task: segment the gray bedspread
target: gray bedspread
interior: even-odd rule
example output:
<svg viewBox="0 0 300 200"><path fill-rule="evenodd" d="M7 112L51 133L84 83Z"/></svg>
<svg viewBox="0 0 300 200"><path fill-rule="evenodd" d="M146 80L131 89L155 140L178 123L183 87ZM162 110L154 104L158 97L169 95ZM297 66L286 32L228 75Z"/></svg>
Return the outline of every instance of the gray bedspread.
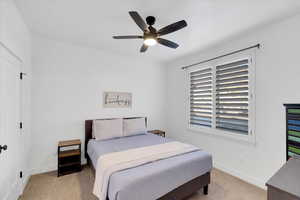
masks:
<svg viewBox="0 0 300 200"><path fill-rule="evenodd" d="M212 159L211 155L201 150L198 151L189 153L150 163L140 166L128 169L114 173L110 178L108 190L108 194L109 200L154 200L159 198L183 184L212 170ZM88 149L87 151L92 161L93 166L96 168L97 161L100 156L107 153L116 152L136 148L169 142L173 140L150 134L145 134L143 135L139 135L108 140L100 141L90 140L88 144Z"/></svg>

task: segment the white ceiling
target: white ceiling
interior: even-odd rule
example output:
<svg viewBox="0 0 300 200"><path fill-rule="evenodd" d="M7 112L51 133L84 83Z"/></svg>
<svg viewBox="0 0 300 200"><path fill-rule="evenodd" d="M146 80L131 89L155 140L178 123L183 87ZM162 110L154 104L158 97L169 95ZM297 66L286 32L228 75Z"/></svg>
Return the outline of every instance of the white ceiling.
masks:
<svg viewBox="0 0 300 200"><path fill-rule="evenodd" d="M300 6L300 0L180 0L110 0L106 1L102 0L15 0L19 8L23 14L32 31L46 36L52 38L77 44L130 55L149 57L158 61L164 61L202 49L237 34L258 26L299 12ZM140 54L139 49L142 44L141 40L113 40L112 35L142 34L140 30L127 13L131 10L138 11L144 18L149 15L154 15L157 19L155 27L159 28L180 20L184 19L188 22L188 27L175 33L163 37L172 40L180 44L179 48L175 50L158 45L150 48L146 54Z"/></svg>

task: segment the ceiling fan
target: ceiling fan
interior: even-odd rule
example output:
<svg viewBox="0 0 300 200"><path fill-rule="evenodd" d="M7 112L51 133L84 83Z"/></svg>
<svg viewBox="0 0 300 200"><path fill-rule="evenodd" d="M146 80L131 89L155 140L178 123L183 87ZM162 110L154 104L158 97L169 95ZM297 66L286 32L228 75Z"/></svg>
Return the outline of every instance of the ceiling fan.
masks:
<svg viewBox="0 0 300 200"><path fill-rule="evenodd" d="M143 35L137 35L117 36L113 36L114 39L142 39L144 40L144 44L142 46L140 50L141 53L146 52L149 46L152 46L158 43L162 45L166 46L170 48L176 49L179 45L172 41L161 38L161 36L172 33L181 29L187 26L186 20L182 20L167 26L158 30L156 30L153 26L155 22L156 18L152 16L148 16L146 19L147 25L141 16L135 11L130 11L129 13L132 18L139 27L143 32Z"/></svg>

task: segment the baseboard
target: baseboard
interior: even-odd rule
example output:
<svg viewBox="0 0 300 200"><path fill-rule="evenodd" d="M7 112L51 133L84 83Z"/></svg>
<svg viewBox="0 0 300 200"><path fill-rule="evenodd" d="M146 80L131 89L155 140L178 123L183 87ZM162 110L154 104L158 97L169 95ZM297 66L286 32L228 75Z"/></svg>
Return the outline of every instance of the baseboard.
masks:
<svg viewBox="0 0 300 200"><path fill-rule="evenodd" d="M24 190L26 187L28 183L31 176L31 173L27 172L29 173L24 174L23 178L21 179L17 178L15 181L15 182L11 187L7 193L4 198L4 200L15 200L19 199L19 196L23 194Z"/></svg>
<svg viewBox="0 0 300 200"><path fill-rule="evenodd" d="M20 189L18 188L20 188L18 184L22 184L17 182L19 181L16 180L15 182L7 193L6 197L4 197L4 200L17 200L19 197L21 193Z"/></svg>
<svg viewBox="0 0 300 200"><path fill-rule="evenodd" d="M33 175L45 173L50 172L57 170L57 166L47 166L49 167L39 168L41 169L35 168L34 168L30 170L30 174Z"/></svg>
<svg viewBox="0 0 300 200"><path fill-rule="evenodd" d="M56 171L57 169L57 164L53 165L50 165L46 167L40 168L33 168L31 169L29 174L32 175L45 173L50 172ZM81 163L83 164L81 165L86 165L87 163L86 159L83 159Z"/></svg>
<svg viewBox="0 0 300 200"><path fill-rule="evenodd" d="M219 163L215 162L214 161L214 166L215 168L225 172L242 180L248 183L256 186L262 189L266 190L265 182L254 177L252 177L248 175L242 173L236 170L232 169L230 169Z"/></svg>
<svg viewBox="0 0 300 200"><path fill-rule="evenodd" d="M214 166L215 168L225 172L242 180L246 182L261 188L265 190L267 189L264 181L250 176L242 173L238 171L231 168L230 169L221 164L217 162L214 162ZM57 166L48 166L48 167L41 169L32 169L29 174L32 175L44 173L55 171L57 170ZM85 159L82 163L83 165L87 163L86 162ZM28 178L29 179L30 175Z"/></svg>
<svg viewBox="0 0 300 200"><path fill-rule="evenodd" d="M22 187L21 189L21 193L22 195L28 183L31 176L31 173L29 173L26 175L25 176L23 179Z"/></svg>

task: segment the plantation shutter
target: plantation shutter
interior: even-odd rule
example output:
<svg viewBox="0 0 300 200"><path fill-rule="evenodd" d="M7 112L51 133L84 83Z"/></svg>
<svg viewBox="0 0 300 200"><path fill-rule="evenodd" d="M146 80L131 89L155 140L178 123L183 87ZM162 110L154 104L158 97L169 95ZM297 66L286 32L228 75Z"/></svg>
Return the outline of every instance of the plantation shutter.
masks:
<svg viewBox="0 0 300 200"><path fill-rule="evenodd" d="M213 105L212 96L213 85L212 80L212 68L205 68L207 69L203 69L196 71L190 73L190 125L198 125L203 126L212 127L212 103Z"/></svg>
<svg viewBox="0 0 300 200"><path fill-rule="evenodd" d="M223 65L216 66L216 128L224 129L238 132L242 134L248 134L249 105L249 59L244 59Z"/></svg>

